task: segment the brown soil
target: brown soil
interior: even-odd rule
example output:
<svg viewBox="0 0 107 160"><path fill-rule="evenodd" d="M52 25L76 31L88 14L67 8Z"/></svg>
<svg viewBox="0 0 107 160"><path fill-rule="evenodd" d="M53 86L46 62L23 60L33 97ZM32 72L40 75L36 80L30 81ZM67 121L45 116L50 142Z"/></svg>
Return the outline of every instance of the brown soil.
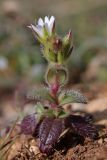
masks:
<svg viewBox="0 0 107 160"><path fill-rule="evenodd" d="M81 138L77 140L75 136L74 139L71 135L71 137L67 136L67 139L63 140L63 142L58 145L57 146L54 153L50 156L46 157L48 156L41 154L38 148L38 139L33 139L32 137L28 136L22 135L17 138L15 142L11 148L8 153L7 160L107 160L107 128L102 128L104 129L100 129L99 137L95 140L93 141L87 138L85 141L82 141Z"/></svg>

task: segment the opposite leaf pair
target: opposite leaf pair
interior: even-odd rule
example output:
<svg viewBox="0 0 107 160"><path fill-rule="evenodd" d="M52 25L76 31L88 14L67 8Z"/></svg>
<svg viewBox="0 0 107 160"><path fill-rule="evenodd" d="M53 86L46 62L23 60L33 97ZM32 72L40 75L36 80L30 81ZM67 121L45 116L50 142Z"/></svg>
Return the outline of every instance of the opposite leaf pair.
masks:
<svg viewBox="0 0 107 160"><path fill-rule="evenodd" d="M33 99L31 100L35 99L37 101L47 101L52 104L52 103L57 105L57 107L60 106L62 106L66 104L75 103L82 103L86 104L88 100L87 99L86 97L79 92L74 90L62 90L58 89L60 90L57 89L57 92L54 91L56 90L54 90L55 88L51 88L51 93L50 90L47 88L41 88L37 89L34 89L29 92L28 91L27 98L29 99ZM54 92L56 93L55 97L54 98L53 92Z"/></svg>
<svg viewBox="0 0 107 160"><path fill-rule="evenodd" d="M89 116L71 115L67 116L69 117L64 118L46 117L41 120L42 121L37 122L37 120L35 114L31 114L33 115L26 116L23 120L21 124L21 127L22 133L27 134L29 134L35 137L39 137L40 142L39 143L39 148L41 152L47 154L47 155L51 154L54 150L55 145L65 136L66 136L68 132L71 132L81 136L84 138L88 137L92 139L96 138L98 135L98 134L96 127L92 124L92 120Z"/></svg>

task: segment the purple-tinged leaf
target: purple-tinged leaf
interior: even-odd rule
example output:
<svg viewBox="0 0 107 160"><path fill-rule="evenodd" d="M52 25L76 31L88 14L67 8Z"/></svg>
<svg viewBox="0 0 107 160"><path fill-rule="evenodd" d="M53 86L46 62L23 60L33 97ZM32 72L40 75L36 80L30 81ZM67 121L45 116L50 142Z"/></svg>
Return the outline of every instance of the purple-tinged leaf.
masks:
<svg viewBox="0 0 107 160"><path fill-rule="evenodd" d="M64 130L65 128L64 121L63 119L59 119L51 118L47 117L49 118L45 118L42 122L39 129L40 146L40 150L44 153L49 154L52 150L53 147L57 141L61 134Z"/></svg>
<svg viewBox="0 0 107 160"><path fill-rule="evenodd" d="M92 124L94 121L93 115L89 114L85 114L84 117L85 121L88 123Z"/></svg>
<svg viewBox="0 0 107 160"><path fill-rule="evenodd" d="M98 136L96 128L94 125L83 123L72 123L72 127L75 132L80 135L84 137L89 137L93 139L96 138L97 134Z"/></svg>
<svg viewBox="0 0 107 160"><path fill-rule="evenodd" d="M37 124L38 124L36 118L35 119L35 114L32 114L28 115L22 120L21 125L21 132L25 134L32 134L30 135L34 134Z"/></svg>
<svg viewBox="0 0 107 160"><path fill-rule="evenodd" d="M70 122L75 123L88 123L88 122L85 116L77 115L71 115L68 117L70 120Z"/></svg>
<svg viewBox="0 0 107 160"><path fill-rule="evenodd" d="M47 154L48 155L52 154L54 150L53 146L49 145L46 145L40 142L39 148L41 152Z"/></svg>
<svg viewBox="0 0 107 160"><path fill-rule="evenodd" d="M68 122L68 126L70 126L74 132L84 137L85 139L85 137L89 137L93 139L97 137L98 135L97 129L96 129L95 125L88 123L86 118L78 115L72 115L67 118L67 122L66 123Z"/></svg>

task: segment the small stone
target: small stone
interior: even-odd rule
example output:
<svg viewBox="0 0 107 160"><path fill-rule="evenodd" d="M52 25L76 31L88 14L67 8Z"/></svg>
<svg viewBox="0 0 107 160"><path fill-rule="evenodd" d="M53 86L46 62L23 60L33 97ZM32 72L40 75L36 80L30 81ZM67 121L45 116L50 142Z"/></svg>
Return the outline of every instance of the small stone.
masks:
<svg viewBox="0 0 107 160"><path fill-rule="evenodd" d="M104 141L107 142L107 138L105 138Z"/></svg>
<svg viewBox="0 0 107 160"><path fill-rule="evenodd" d="M98 143L101 144L103 143L103 139L102 138L98 140Z"/></svg>
<svg viewBox="0 0 107 160"><path fill-rule="evenodd" d="M40 152L37 146L31 146L29 150L31 151L29 152L34 152L35 154L35 155L39 153L40 153Z"/></svg>

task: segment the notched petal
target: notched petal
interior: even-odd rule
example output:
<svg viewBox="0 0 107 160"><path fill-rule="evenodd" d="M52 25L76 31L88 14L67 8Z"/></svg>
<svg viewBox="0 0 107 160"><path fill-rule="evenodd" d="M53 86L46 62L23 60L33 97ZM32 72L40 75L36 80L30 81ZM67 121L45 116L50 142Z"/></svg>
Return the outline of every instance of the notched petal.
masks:
<svg viewBox="0 0 107 160"><path fill-rule="evenodd" d="M53 17L52 15L50 19L50 24L53 23L54 23L55 19L54 15Z"/></svg>
<svg viewBox="0 0 107 160"><path fill-rule="evenodd" d="M44 21L44 22L48 24L49 26L49 19L46 15Z"/></svg>
<svg viewBox="0 0 107 160"><path fill-rule="evenodd" d="M44 25L43 19L41 18L39 18L38 22L38 26L39 25L43 27Z"/></svg>

